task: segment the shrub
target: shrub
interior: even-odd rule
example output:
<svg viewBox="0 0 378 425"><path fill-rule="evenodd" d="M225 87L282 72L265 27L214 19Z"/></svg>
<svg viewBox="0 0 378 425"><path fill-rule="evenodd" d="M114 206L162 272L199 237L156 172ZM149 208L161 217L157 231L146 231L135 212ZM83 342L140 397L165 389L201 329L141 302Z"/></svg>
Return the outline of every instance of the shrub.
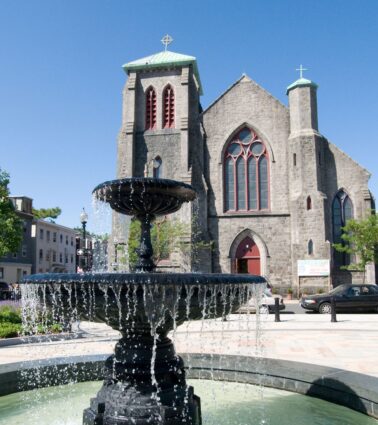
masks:
<svg viewBox="0 0 378 425"><path fill-rule="evenodd" d="M20 334L21 330L21 324L15 323L3 322L1 323L0 324L0 338L9 338L16 337Z"/></svg>
<svg viewBox="0 0 378 425"><path fill-rule="evenodd" d="M0 307L0 324L3 323L21 324L22 322L21 313L19 308L17 308L7 305Z"/></svg>
<svg viewBox="0 0 378 425"><path fill-rule="evenodd" d="M55 323L53 324L52 324L50 328L50 332L55 334L60 333L61 333L63 329L61 324Z"/></svg>

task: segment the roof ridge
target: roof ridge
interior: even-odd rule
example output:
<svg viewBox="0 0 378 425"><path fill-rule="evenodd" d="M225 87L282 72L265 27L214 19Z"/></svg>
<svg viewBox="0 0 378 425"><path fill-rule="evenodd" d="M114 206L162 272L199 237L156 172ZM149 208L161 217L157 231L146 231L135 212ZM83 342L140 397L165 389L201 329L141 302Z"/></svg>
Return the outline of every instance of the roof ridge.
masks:
<svg viewBox="0 0 378 425"><path fill-rule="evenodd" d="M204 114L211 108L235 86L239 83L243 81L256 85L256 86L263 91L270 97L286 109L288 109L288 107L284 104L277 98L259 84L245 73L243 73L239 79L238 79L223 92L202 112L202 116Z"/></svg>

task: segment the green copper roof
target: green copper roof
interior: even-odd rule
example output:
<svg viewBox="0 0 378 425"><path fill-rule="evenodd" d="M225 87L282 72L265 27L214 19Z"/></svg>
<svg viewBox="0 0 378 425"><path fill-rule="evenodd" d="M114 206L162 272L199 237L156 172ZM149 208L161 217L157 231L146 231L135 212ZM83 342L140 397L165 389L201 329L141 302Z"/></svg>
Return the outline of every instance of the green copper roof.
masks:
<svg viewBox="0 0 378 425"><path fill-rule="evenodd" d="M287 94L288 94L290 90L294 89L294 88L302 86L303 87L309 86L310 87L318 88L318 85L310 80L304 78L300 78L287 87L286 95Z"/></svg>
<svg viewBox="0 0 378 425"><path fill-rule="evenodd" d="M128 63L127 63L122 66L125 71L131 71L147 69L151 69L171 67L180 66L192 65L195 76L199 85L199 91L201 95L203 94L202 87L198 70L196 59L195 57L181 54L169 51L163 51Z"/></svg>

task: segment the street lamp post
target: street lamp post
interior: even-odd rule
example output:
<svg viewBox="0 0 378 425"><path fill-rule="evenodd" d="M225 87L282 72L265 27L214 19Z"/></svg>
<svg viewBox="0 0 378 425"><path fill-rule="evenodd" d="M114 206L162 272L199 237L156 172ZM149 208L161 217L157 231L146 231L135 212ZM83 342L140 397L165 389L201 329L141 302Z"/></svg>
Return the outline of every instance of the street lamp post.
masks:
<svg viewBox="0 0 378 425"><path fill-rule="evenodd" d="M83 246L79 251L79 255L83 256L83 261L80 262L82 266L81 268L83 271L87 271L89 269L88 264L88 254L86 236L86 226L88 219L88 214L86 213L84 207L80 215L80 221L82 225L83 235Z"/></svg>

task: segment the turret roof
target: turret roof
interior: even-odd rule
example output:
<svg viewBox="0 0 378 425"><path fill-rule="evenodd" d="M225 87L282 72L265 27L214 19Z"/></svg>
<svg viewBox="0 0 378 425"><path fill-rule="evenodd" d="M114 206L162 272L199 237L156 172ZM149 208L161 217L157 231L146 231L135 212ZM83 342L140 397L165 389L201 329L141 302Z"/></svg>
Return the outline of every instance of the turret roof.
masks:
<svg viewBox="0 0 378 425"><path fill-rule="evenodd" d="M192 65L194 74L197 80L199 87L199 91L201 95L203 94L202 87L198 70L196 58L192 56L182 54L173 52L167 50L127 63L122 66L125 72L132 71L147 69L151 69L182 66Z"/></svg>
<svg viewBox="0 0 378 425"><path fill-rule="evenodd" d="M302 86L303 87L309 86L311 87L318 88L318 85L310 80L307 79L302 77L303 78L300 78L287 87L286 95L287 94L288 94L290 90L294 89L294 88Z"/></svg>

